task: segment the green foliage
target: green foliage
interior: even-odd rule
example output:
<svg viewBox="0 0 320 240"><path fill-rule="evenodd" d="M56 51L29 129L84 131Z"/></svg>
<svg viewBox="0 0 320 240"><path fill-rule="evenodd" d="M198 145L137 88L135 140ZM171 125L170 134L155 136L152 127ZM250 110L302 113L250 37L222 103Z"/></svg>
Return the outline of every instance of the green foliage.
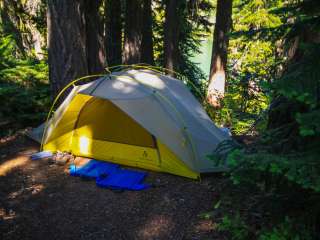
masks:
<svg viewBox="0 0 320 240"><path fill-rule="evenodd" d="M284 221L271 229L272 230L263 230L259 235L258 240L289 240L287 239L296 240L311 240L312 238L309 233L308 230L303 227L299 226L290 219L290 218L286 217Z"/></svg>
<svg viewBox="0 0 320 240"><path fill-rule="evenodd" d="M276 225L270 228L264 227L256 232L252 232L249 226L243 220L239 213L238 213L233 216L229 215L224 216L221 222L218 226L219 231L227 232L231 236L227 239L238 240L256 239L261 240L289 240L287 239L296 240L309 240L313 239L308 229L307 229L302 225L294 221L290 218L286 217Z"/></svg>
<svg viewBox="0 0 320 240"><path fill-rule="evenodd" d="M0 98L3 99L0 109L0 117L2 126L1 135L5 135L10 130L19 128L25 126L34 126L44 119L47 110L49 105L50 95L48 85L48 70L45 62L29 58L18 58L18 50L14 40L11 36L6 36L2 35L0 39Z"/></svg>
<svg viewBox="0 0 320 240"><path fill-rule="evenodd" d="M320 62L318 58L320 52L320 48L319 44L310 44L302 43L297 50L303 52L303 56L297 62L290 65L285 75L276 82L275 81L274 87L278 93L286 97L290 100L298 103L303 106L300 111L295 114L296 121L298 122L301 136L320 136L320 125L319 127L320 120L319 97L320 75Z"/></svg>
<svg viewBox="0 0 320 240"><path fill-rule="evenodd" d="M318 163L317 157L320 153L320 151L316 151L286 154L274 154L259 149L259 152L255 153L249 153L244 150L236 149L229 154L227 158L227 164L232 169L231 174L231 178L235 184L244 184L255 185L263 190L280 188L285 186L289 188L297 185L302 188L315 191L316 192L320 192L320 167Z"/></svg>
<svg viewBox="0 0 320 240"><path fill-rule="evenodd" d="M318 205L320 198L320 165L319 161L320 151L320 63L319 59L320 47L318 38L320 27L320 2L315 0L305 1L274 1L249 0L236 2L243 7L233 13L235 17L234 27L236 32L231 34L232 39L230 45L230 81L223 107L216 116L219 121L231 126L236 134L246 130L255 120L257 115L268 111L268 115L260 129L259 135L254 143L240 147L235 145L228 155L224 152L212 157L216 163L227 164L230 170L228 174L236 188L247 188L249 192L255 191L257 196L255 207L267 222L261 221L260 230L256 232L256 238L261 240L276 239L313 239L320 234L317 226L320 213ZM258 86L255 97L250 98L250 86ZM229 231L236 236L239 230L229 223ZM242 224L241 221L233 221L238 223L239 229L248 230L246 223ZM244 85L246 75L250 84ZM247 113L251 114L247 118L243 118ZM261 18L254 15L261 14Z"/></svg>
<svg viewBox="0 0 320 240"><path fill-rule="evenodd" d="M276 55L277 50L277 46L276 42L283 36L279 32L273 33L272 30L280 26L284 23L282 17L270 11L283 5L283 1L279 0L272 1L256 0L236 0L233 4L233 30L230 36L228 62L228 76L226 93L222 103L222 108L213 115L214 120L221 125L229 126L234 134L241 134L247 131L257 119L261 118L261 113L265 111L270 103L271 98L270 93L270 83L274 76L274 69L278 62ZM270 29L269 33L266 29Z"/></svg>
<svg viewBox="0 0 320 240"><path fill-rule="evenodd" d="M32 57L39 57L40 53L35 51L36 45L40 44L42 48L45 47L46 31L46 0L32 1L24 1L18 0L16 1L4 1L0 2L0 30L3 34L12 36L16 44L16 47L20 55ZM37 49L38 52L41 49ZM41 54L44 54L43 50Z"/></svg>
<svg viewBox="0 0 320 240"><path fill-rule="evenodd" d="M248 182L259 184L264 181L270 182L274 179L284 178L288 182L294 183L302 188L318 192L320 188L320 165L317 161L320 151L320 131L319 127L320 119L319 105L320 65L318 58L320 51L320 45L301 41L296 51L299 58L289 62L281 77L269 83L260 85L259 78L268 75L267 79L271 79L274 75L263 70L266 64L268 68L276 68L275 61L268 64L262 61L262 66L258 62L262 60L257 52L245 52L245 63L237 69L245 71L245 75L238 74L238 78L231 78L231 85L224 101L225 106L220 112L220 120L229 121L228 125L236 126L234 133L238 129L242 130L247 127L246 123L251 123L249 119L266 108L270 98L281 96L287 98L272 109L278 109L278 113L290 111L283 117L287 117L280 128L267 131L260 139L255 148L235 150L229 154L227 161L232 170L231 176L235 183ZM239 17L235 12L235 30L247 30L248 19L256 19L252 26L255 30L261 27L281 27L282 16L277 17L274 9L284 7L283 1L267 1L253 0L239 11ZM289 43L291 39L304 32L305 27L311 32L319 29L320 23L316 20L311 23L300 23L288 27L287 36L283 41ZM247 47L256 38L266 40L265 36L258 33L248 40L245 33L240 38ZM253 86L264 91L254 91L250 95L250 80ZM265 19L260 21L253 15L262 13ZM267 49L261 51L266 54L266 59L271 52ZM243 121L241 116L245 116L250 113L248 118ZM268 9L269 17L265 16L266 12L262 8ZM233 82L237 83L237 87L232 88ZM305 16L305 12L301 10L301 15ZM263 94L269 90L269 95ZM257 61L250 61L251 57ZM253 66L252 70L247 66ZM298 129L298 135L294 129ZM294 5L294 10L298 7Z"/></svg>
<svg viewBox="0 0 320 240"><path fill-rule="evenodd" d="M256 84L255 77L250 74L247 72L243 74L239 73L229 77L227 91L224 98L222 102L222 108L217 111L215 111L213 116L215 121L216 122L221 125L225 125L231 127L232 132L238 135L243 133L249 129L260 117L265 117L260 114L268 107L270 101L270 97L264 93L261 87Z"/></svg>
<svg viewBox="0 0 320 240"><path fill-rule="evenodd" d="M248 227L245 223L241 218L239 214L234 215L236 216L224 216L221 223L218 226L218 230L221 231L226 231L230 234L231 240L242 240L249 239L249 232Z"/></svg>

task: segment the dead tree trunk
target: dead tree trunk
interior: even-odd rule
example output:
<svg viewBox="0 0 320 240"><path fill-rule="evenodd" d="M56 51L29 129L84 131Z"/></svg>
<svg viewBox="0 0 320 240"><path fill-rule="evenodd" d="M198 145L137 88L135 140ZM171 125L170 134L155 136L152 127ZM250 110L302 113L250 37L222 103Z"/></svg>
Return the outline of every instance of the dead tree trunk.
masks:
<svg viewBox="0 0 320 240"><path fill-rule="evenodd" d="M218 0L217 3L216 20L213 39L213 45L210 71L208 91L207 92L207 99L210 104L215 107L220 107L220 101L224 96L225 90L226 74L227 58L227 54L229 39L228 34L230 30L232 22L232 0Z"/></svg>

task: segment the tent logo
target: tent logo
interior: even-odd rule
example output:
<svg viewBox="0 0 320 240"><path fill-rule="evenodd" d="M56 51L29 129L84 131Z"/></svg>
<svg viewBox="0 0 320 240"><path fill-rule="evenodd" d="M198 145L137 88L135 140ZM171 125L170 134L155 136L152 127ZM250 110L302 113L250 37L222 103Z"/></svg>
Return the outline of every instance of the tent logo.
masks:
<svg viewBox="0 0 320 240"><path fill-rule="evenodd" d="M152 159L151 159L147 150L143 150L142 154L141 155L140 159L144 161L152 161Z"/></svg>
<svg viewBox="0 0 320 240"><path fill-rule="evenodd" d="M148 156L148 153L145 151L143 151L142 157L145 158L149 157Z"/></svg>

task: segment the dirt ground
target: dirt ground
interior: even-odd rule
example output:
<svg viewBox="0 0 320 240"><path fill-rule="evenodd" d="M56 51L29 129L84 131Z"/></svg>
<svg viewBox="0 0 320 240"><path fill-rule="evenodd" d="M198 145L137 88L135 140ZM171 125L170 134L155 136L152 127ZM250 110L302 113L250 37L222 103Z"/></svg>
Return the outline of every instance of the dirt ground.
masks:
<svg viewBox="0 0 320 240"><path fill-rule="evenodd" d="M200 182L168 174L149 172L146 182L157 183L158 186L142 191L131 191L117 192L97 187L94 181L88 181L69 176L66 167L48 163L42 160L33 161L28 158L31 154L38 151L39 146L31 140L21 136L14 136L7 139L1 139L0 146L0 239L47 239L114 239L118 240L125 239L172 239L176 240L183 239L226 239L217 232L215 220L207 220L200 217L203 213L211 210L219 195L213 191L213 184L218 184L221 179L217 176L204 177Z"/></svg>

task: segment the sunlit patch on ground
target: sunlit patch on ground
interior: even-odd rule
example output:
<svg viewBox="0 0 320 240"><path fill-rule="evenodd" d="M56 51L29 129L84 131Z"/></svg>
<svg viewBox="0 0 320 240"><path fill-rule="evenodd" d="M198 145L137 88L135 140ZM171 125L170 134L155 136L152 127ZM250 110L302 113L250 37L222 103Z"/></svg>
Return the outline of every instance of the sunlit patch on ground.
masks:
<svg viewBox="0 0 320 240"><path fill-rule="evenodd" d="M139 236L143 239L157 239L162 237L160 236L166 235L169 229L174 227L174 223L173 223L171 218L167 216L161 215L155 215L150 220L149 218L147 222L139 232Z"/></svg>
<svg viewBox="0 0 320 240"><path fill-rule="evenodd" d="M0 144L4 144L14 140L17 138L17 135L13 135L9 136L0 138Z"/></svg>
<svg viewBox="0 0 320 240"><path fill-rule="evenodd" d="M44 185L40 184L37 184L33 185L31 188L30 186L31 194L33 195L37 194L43 190L44 189Z"/></svg>
<svg viewBox="0 0 320 240"><path fill-rule="evenodd" d="M7 211L5 209L1 208L0 209L0 221L1 219L4 220L8 220L13 219L17 216L16 215L15 211L11 210Z"/></svg>
<svg viewBox="0 0 320 240"><path fill-rule="evenodd" d="M5 162L0 164L0 176L4 176L6 175L14 169L19 167L23 167L24 166L30 161L29 156L19 156L6 161Z"/></svg>
<svg viewBox="0 0 320 240"><path fill-rule="evenodd" d="M16 191L12 192L8 195L8 199L13 200L17 198L26 193L30 193L31 195L35 195L42 191L44 189L44 185L42 184L35 184L31 186L26 188L22 188Z"/></svg>
<svg viewBox="0 0 320 240"><path fill-rule="evenodd" d="M218 225L211 220L209 218L208 220L204 220L198 221L200 222L196 225L195 226L195 232L202 233L206 232L210 232L216 230L217 226Z"/></svg>
<svg viewBox="0 0 320 240"><path fill-rule="evenodd" d="M18 197L22 194L23 194L24 190L23 188L22 188L18 190L10 193L8 196L8 199L12 200L17 198Z"/></svg>
<svg viewBox="0 0 320 240"><path fill-rule="evenodd" d="M0 148L3 145L16 140L18 137L25 134L29 131L30 131L30 128L28 128L20 130L14 134L8 136L0 137Z"/></svg>

